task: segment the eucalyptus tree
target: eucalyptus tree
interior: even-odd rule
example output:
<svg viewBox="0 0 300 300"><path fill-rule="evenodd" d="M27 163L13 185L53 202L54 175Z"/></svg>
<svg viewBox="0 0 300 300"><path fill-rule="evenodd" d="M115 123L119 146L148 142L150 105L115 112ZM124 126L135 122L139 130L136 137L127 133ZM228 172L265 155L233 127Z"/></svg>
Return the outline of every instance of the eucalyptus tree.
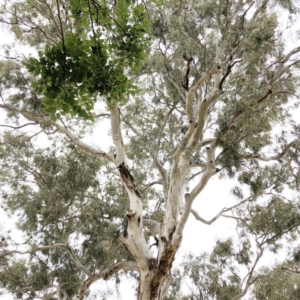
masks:
<svg viewBox="0 0 300 300"><path fill-rule="evenodd" d="M286 32L292 32L298 16L297 1L246 0L218 1L207 0L165 1L46 0L4 1L0 19L14 34L18 45L29 45L33 55L25 55L25 50L7 46L1 65L1 109L7 113L1 144L1 171L3 208L18 218L17 228L25 234L20 241L4 234L1 243L1 287L14 294L15 298L82 299L88 295L90 286L99 279L107 280L113 276L118 280L118 271L129 272L139 282L138 299L240 299L254 286L254 295L258 300L268 293L268 282L286 268L297 281L299 246L297 239L300 222L297 193L299 189L299 124L294 120L292 111L297 108L300 58L300 45L286 45ZM221 218L233 218L236 222L237 238L218 241L212 253L189 258L182 268L172 271L172 263L181 244L185 226L191 214L200 222L209 225ZM232 193L237 201L235 205L222 209L212 220L206 220L192 206L213 176L232 179ZM112 147L103 147L99 131L91 143L86 141L95 123L110 119ZM284 261L259 271L258 265L264 253L276 252L288 250ZM179 288L181 276L189 276L194 288L192 296L185 295ZM48 146L38 142L41 135L49 138ZM39 127L34 131L26 130L29 126ZM294 284L289 284L290 294Z"/></svg>

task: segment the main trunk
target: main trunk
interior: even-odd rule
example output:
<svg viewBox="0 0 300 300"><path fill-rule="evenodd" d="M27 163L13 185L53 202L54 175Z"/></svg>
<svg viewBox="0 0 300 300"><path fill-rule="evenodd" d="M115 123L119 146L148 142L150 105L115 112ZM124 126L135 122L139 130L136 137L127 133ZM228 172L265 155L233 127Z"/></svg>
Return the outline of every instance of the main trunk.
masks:
<svg viewBox="0 0 300 300"><path fill-rule="evenodd" d="M162 300L164 297L167 291L171 281L171 273L170 275L172 263L176 252L174 251L169 251L167 255L162 259L160 264L158 266L156 260L149 261L149 271L144 273L140 273L140 283L139 300Z"/></svg>
<svg viewBox="0 0 300 300"><path fill-rule="evenodd" d="M179 165L174 164L170 176L170 180L168 197L164 221L161 227L161 231L158 237L158 252L157 259L153 258L148 261L148 271L144 272L140 272L140 289L139 300L162 300L164 297L167 291L171 281L171 270L175 255L180 245L181 241L177 234L180 211L181 204L184 198L185 179L187 174L187 162L183 159L181 159Z"/></svg>

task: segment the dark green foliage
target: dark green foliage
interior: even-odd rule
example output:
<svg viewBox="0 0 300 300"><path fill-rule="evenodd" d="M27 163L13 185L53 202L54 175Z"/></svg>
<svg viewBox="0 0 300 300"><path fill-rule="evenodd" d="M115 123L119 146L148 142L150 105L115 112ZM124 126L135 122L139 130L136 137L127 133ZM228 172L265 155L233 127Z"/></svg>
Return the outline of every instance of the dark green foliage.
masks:
<svg viewBox="0 0 300 300"><path fill-rule="evenodd" d="M61 40L54 45L46 45L44 51L39 51L39 59L31 58L26 64L27 68L37 79L33 86L36 92L44 95L43 102L45 111L56 120L62 114L77 115L85 119L93 119L91 112L98 97L104 97L109 104L124 103L134 91L134 86L127 73L137 70L145 56L149 43L148 33L149 29L147 16L142 6L134 6L125 0L121 0L113 7L114 11L113 16L106 1L73 1L68 2L72 16L76 22L75 31L64 30L60 32ZM92 27L92 34L88 32Z"/></svg>

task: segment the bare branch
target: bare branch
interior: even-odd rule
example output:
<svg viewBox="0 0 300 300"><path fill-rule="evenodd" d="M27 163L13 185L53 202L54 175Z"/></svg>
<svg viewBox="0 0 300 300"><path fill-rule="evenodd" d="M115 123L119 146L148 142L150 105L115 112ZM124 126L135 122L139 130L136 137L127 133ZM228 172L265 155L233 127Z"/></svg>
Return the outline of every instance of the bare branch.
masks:
<svg viewBox="0 0 300 300"><path fill-rule="evenodd" d="M178 225L175 231L172 245L174 248L178 246L181 242L183 234L183 230L188 219L190 213L193 200L190 196L190 194L185 194L185 203L183 212L180 219L178 223Z"/></svg>
<svg viewBox="0 0 300 300"><path fill-rule="evenodd" d="M216 65L211 69L211 70L203 74L202 75L200 79L191 87L187 93L187 97L190 98L194 96L194 95L204 84L206 82L214 75L220 72L220 66Z"/></svg>
<svg viewBox="0 0 300 300"><path fill-rule="evenodd" d="M269 157L263 156L265 155L255 154L240 154L240 157L244 159L251 159L249 160L255 159L265 161L280 160L287 152L290 148L299 143L300 143L300 139L296 139L288 144L279 154Z"/></svg>
<svg viewBox="0 0 300 300"><path fill-rule="evenodd" d="M214 222L221 217L230 218L237 220L242 220L241 218L229 215L225 215L224 212L227 212L251 200L252 198L252 196L250 196L237 204L228 208L223 208L216 216L209 220L206 220L199 215L198 212L193 209L191 209L191 213L194 215L195 219L205 224L210 225Z"/></svg>
<svg viewBox="0 0 300 300"><path fill-rule="evenodd" d="M191 213L194 215L195 219L205 224L210 225L214 222L221 216L222 216L223 210L220 211L216 216L209 220L206 220L199 215L198 212L193 209L191 209Z"/></svg>
<svg viewBox="0 0 300 300"><path fill-rule="evenodd" d="M111 124L112 136L113 140L116 150L115 164L117 166L121 165L121 163L125 162L126 158L123 140L121 129L120 115L120 111L116 104L111 110L110 109L111 115Z"/></svg>
<svg viewBox="0 0 300 300"><path fill-rule="evenodd" d="M91 277L92 275L92 274L86 267L82 265L78 258L76 257L71 248L67 245L65 247L67 251L68 252L71 259L80 270L88 276Z"/></svg>
<svg viewBox="0 0 300 300"><path fill-rule="evenodd" d="M49 4L48 5L47 1L43 0L38 0L39 2L44 3L47 7L51 16L52 19L54 23L57 30L58 35L61 39L62 37L62 32L61 32L59 27L56 21L55 17L53 13L53 11Z"/></svg>
<svg viewBox="0 0 300 300"><path fill-rule="evenodd" d="M218 172L218 169L215 168L215 158L216 140L211 145L211 146L206 148L207 156L207 161L206 168L202 175L200 180L196 186L192 190L189 194L185 194L185 202L183 211L181 217L175 230L174 237L172 244L173 247L177 247L180 243L182 238L183 230L191 212L191 208L192 204L195 199L205 187L212 176Z"/></svg>
<svg viewBox="0 0 300 300"><path fill-rule="evenodd" d="M198 112L196 121L193 132L191 132L191 136L187 146L187 149L189 149L189 151L194 150L202 139L202 135L206 120L207 114L208 109L215 103L220 94L219 86L222 79L222 74L219 66L216 67L217 70L214 77L215 80L213 89L203 101L198 103Z"/></svg>
<svg viewBox="0 0 300 300"><path fill-rule="evenodd" d="M160 147L161 139L163 131L172 112L175 108L178 102L179 101L175 101L172 106L168 113L167 114L164 121L159 133L157 145L155 154L156 158Z"/></svg>
<svg viewBox="0 0 300 300"><path fill-rule="evenodd" d="M24 255L29 254L31 254L40 251L52 249L66 247L66 245L61 243L57 243L59 244L48 245L39 247L34 247L31 249L27 251L11 250L2 250L2 252L0 252L0 255L3 256L14 254Z"/></svg>
<svg viewBox="0 0 300 300"><path fill-rule="evenodd" d="M167 65L167 59L166 55L167 47L164 52L159 45L159 49L164 58L164 65L166 72L168 80L172 83L175 88L182 99L184 102L185 100L185 96L182 91L182 90L178 84L177 83L172 76L169 71L169 69Z"/></svg>
<svg viewBox="0 0 300 300"><path fill-rule="evenodd" d="M186 55L186 53L183 54L183 58L187 63L187 68L186 73L184 79L184 81L182 85L187 92L189 89L189 79L190 65L193 60L193 58L192 57L188 58Z"/></svg>
<svg viewBox="0 0 300 300"><path fill-rule="evenodd" d="M290 51L282 60L277 62L279 64L275 72L274 76L274 80L275 80L282 75L283 72L282 71L284 67L284 64L295 54L300 52L300 46L298 46Z"/></svg>
<svg viewBox="0 0 300 300"><path fill-rule="evenodd" d="M162 182L160 181L154 181L150 183L143 185L146 187L142 190L145 190L149 188L154 185L162 185Z"/></svg>
<svg viewBox="0 0 300 300"><path fill-rule="evenodd" d="M100 113L92 117L97 118L102 117L106 117L110 118L110 114L104 113Z"/></svg>
<svg viewBox="0 0 300 300"><path fill-rule="evenodd" d="M152 235L156 235L160 233L160 223L154 220L148 219L144 219L143 221L145 225L151 227L151 233Z"/></svg>
<svg viewBox="0 0 300 300"><path fill-rule="evenodd" d="M26 118L27 120L35 122L41 125L48 125L56 127L58 131L64 134L77 146L81 149L86 151L91 154L104 157L110 161L113 161L113 158L111 154L107 153L104 151L96 149L84 143L76 138L72 132L68 129L62 126L48 118L36 117L31 116L28 112L19 110L9 105L6 105L0 104L0 108L2 108L19 114Z"/></svg>
<svg viewBox="0 0 300 300"><path fill-rule="evenodd" d="M233 219L237 221L243 221L244 219L245 218L237 217L235 216L222 214L222 217L229 218Z"/></svg>
<svg viewBox="0 0 300 300"><path fill-rule="evenodd" d="M193 188L189 195L191 201L195 201L194 200L200 193L204 188L211 177L219 171L219 170L215 168L215 159L216 141L215 141L209 146L211 147L206 147L206 151L207 159L206 168L200 180L197 185Z"/></svg>
<svg viewBox="0 0 300 300"><path fill-rule="evenodd" d="M133 271L138 271L138 270L136 262L132 261L127 261L125 262L120 262L115 264L111 266L99 273L86 279L83 283L78 292L76 296L73 297L73 300L83 300L90 286L95 282L100 279L108 280L113 275L121 270L126 271L124 272Z"/></svg>
<svg viewBox="0 0 300 300"><path fill-rule="evenodd" d="M37 125L37 123L26 123L28 124L21 125L16 127L8 125L0 124L0 127L4 127L11 128L15 130L18 129L31 125Z"/></svg>
<svg viewBox="0 0 300 300"><path fill-rule="evenodd" d="M191 213L194 215L195 219L205 224L210 225L214 222L221 217L230 218L237 220L242 220L241 218L229 215L225 215L224 213L230 211L235 208L251 200L252 198L252 196L250 196L245 199L239 202L239 203L228 208L223 208L216 216L209 220L206 220L199 215L198 212L193 209L191 209Z"/></svg>
<svg viewBox="0 0 300 300"><path fill-rule="evenodd" d="M240 294L239 294L232 299L233 300L240 300L247 292L250 286L254 284L257 279L256 277L254 280L252 280L254 273L256 267L259 261L262 256L264 251L262 247L258 244L259 251L258 252L255 260L250 271L247 275L246 277L248 277L246 283L245 287Z"/></svg>
<svg viewBox="0 0 300 300"><path fill-rule="evenodd" d="M120 235L119 240L124 247L129 250L136 260L140 271L141 272L149 269L149 260L152 255L147 245L143 231L143 203L140 195L134 182L134 179L130 173L125 163L126 155L122 137L120 117L120 111L116 104L115 106L110 109L111 115L111 126L113 141L116 148L116 154L114 158L114 164L118 167L122 181L129 197L130 204L130 208L126 215L128 220L127 231L126 233Z"/></svg>

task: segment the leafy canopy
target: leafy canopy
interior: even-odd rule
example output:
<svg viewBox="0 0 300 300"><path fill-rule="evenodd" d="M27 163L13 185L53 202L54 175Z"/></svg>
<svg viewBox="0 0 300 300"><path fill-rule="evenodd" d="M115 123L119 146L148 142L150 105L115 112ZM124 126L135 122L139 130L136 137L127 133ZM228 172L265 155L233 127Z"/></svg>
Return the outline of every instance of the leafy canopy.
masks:
<svg viewBox="0 0 300 300"><path fill-rule="evenodd" d="M91 111L98 97L104 97L108 103L124 103L136 88L130 78L131 73L139 68L149 46L149 21L143 5L135 5L135 1L119 0L115 6L106 1L72 0L66 2L71 14L69 18L73 25L72 31L65 29L60 20L60 30L61 40L53 45L46 45L44 50L38 53L38 59L32 58L26 63L27 69L37 78L33 85L36 92L44 95L43 104L46 111L56 120L62 114L77 115L86 119L92 119Z"/></svg>

